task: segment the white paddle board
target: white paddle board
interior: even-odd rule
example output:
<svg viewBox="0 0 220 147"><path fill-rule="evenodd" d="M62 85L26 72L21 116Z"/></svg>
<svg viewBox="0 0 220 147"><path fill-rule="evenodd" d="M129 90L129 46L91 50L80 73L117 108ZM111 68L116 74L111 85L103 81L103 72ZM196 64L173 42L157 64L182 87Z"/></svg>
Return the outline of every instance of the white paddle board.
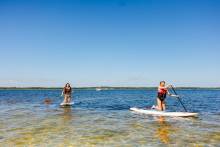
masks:
<svg viewBox="0 0 220 147"><path fill-rule="evenodd" d="M135 108L130 108L130 110L135 112L151 115L164 116L179 117L194 117L198 115L198 113L182 112L171 112L161 111L149 109L150 110L137 108L133 107Z"/></svg>
<svg viewBox="0 0 220 147"><path fill-rule="evenodd" d="M61 103L60 106L70 106L74 105L74 102L70 102L72 103Z"/></svg>

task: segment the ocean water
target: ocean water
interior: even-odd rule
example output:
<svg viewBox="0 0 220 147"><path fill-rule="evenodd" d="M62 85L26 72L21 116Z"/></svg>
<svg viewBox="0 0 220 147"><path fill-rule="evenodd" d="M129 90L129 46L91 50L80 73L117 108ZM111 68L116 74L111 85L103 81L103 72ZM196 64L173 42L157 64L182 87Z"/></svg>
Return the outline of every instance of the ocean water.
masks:
<svg viewBox="0 0 220 147"><path fill-rule="evenodd" d="M62 100L60 96L61 90L0 90L0 147L9 146L74 146L129 146L210 146L220 146L220 90L199 89L183 90L176 90L182 96L182 100L189 111L198 112L199 116L195 118L162 117L150 116L129 111L129 107L151 107L155 102L156 90L105 90L101 91L89 90L74 90L74 100L75 104L73 107L61 108L59 105ZM184 111L176 98L166 98L167 105L167 109L171 111ZM44 103L45 98L49 98L52 102L49 105Z"/></svg>

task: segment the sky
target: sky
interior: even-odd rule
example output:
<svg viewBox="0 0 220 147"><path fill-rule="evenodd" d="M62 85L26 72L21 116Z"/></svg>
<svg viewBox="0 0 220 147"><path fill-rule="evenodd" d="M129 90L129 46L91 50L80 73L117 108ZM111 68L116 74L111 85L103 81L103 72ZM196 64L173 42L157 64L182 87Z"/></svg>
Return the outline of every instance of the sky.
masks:
<svg viewBox="0 0 220 147"><path fill-rule="evenodd" d="M216 0L103 0L0 0L0 86L15 86L19 87L38 86L54 87L61 86L67 82L77 87L90 86L157 86L160 80L164 80L173 85L182 86L220 87L220 26L220 1Z"/></svg>

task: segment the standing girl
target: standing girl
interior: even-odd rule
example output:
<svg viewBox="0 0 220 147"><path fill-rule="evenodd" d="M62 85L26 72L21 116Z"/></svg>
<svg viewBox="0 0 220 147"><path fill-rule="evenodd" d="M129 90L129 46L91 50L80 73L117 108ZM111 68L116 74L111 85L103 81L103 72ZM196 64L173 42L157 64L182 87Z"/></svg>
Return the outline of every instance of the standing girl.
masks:
<svg viewBox="0 0 220 147"><path fill-rule="evenodd" d="M67 83L63 89L61 96L64 96L64 100L63 103L71 103L71 99L72 89L69 83Z"/></svg>

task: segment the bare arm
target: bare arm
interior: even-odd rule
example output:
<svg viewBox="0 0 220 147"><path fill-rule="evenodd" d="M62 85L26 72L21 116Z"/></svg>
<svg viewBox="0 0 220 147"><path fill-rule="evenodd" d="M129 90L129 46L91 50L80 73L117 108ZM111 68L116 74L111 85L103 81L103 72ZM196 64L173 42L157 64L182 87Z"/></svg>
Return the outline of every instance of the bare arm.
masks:
<svg viewBox="0 0 220 147"><path fill-rule="evenodd" d="M64 90L63 88L61 95L62 97L64 94Z"/></svg>
<svg viewBox="0 0 220 147"><path fill-rule="evenodd" d="M179 95L172 94L168 91L167 90L167 94L172 97L179 97Z"/></svg>
<svg viewBox="0 0 220 147"><path fill-rule="evenodd" d="M172 97L179 97L179 95L172 94L169 92L169 88L173 85L171 85L167 86L168 91L167 89L167 94Z"/></svg>

